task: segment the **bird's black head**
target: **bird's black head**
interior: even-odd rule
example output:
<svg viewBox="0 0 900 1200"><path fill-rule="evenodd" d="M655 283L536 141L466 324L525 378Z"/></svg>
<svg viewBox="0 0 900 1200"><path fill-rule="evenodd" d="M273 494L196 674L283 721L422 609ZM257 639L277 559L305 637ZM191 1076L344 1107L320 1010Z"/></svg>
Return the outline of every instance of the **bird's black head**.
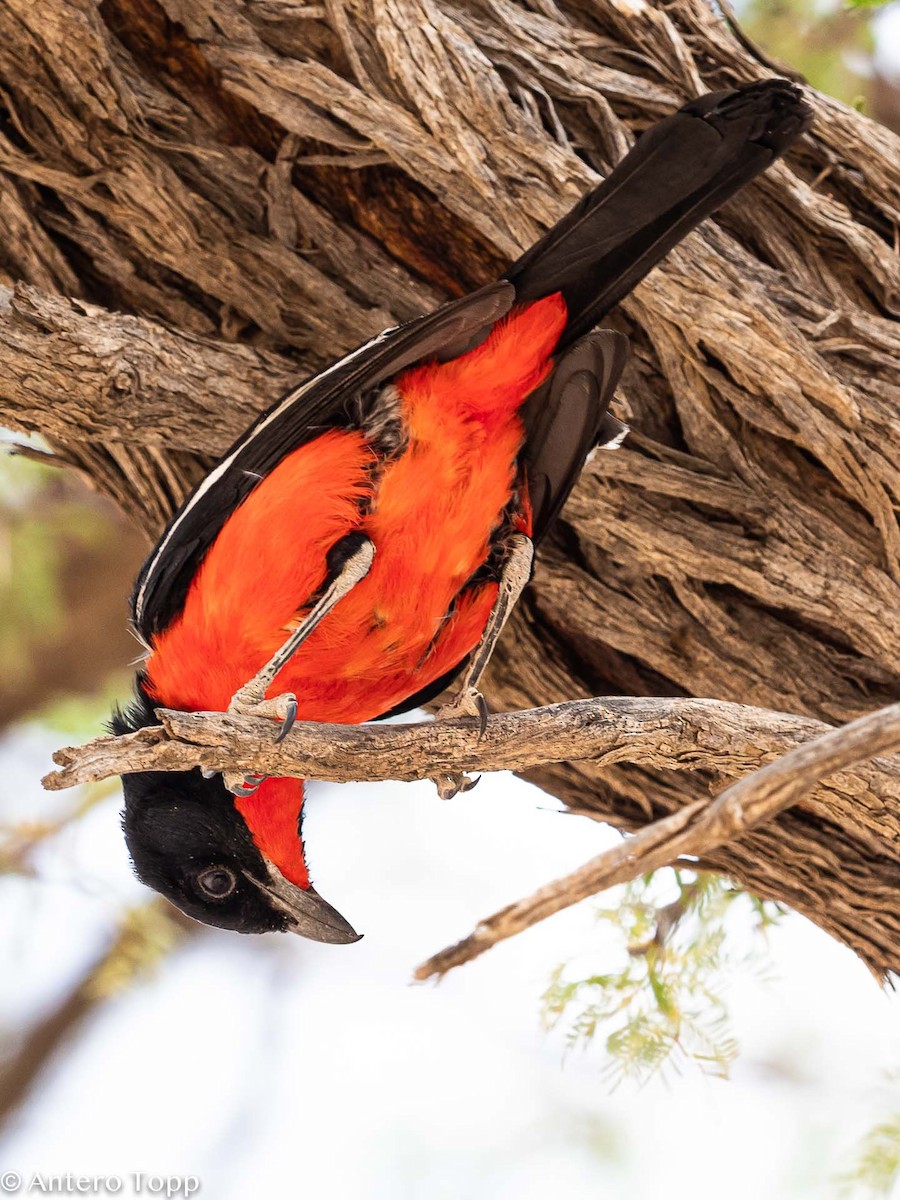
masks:
<svg viewBox="0 0 900 1200"><path fill-rule="evenodd" d="M266 890L270 881L265 864L219 775L206 780L198 769L188 772L142 772L123 776L124 805L123 830L136 873L145 884L159 892L188 915L204 923L246 933L258 933L287 929L286 913L273 906Z"/></svg>
<svg viewBox="0 0 900 1200"><path fill-rule="evenodd" d="M187 772L137 772L122 776L125 801L122 826L137 876L189 916L205 924L249 934L276 931L293 932L320 942L345 943L359 940L349 923L311 887L302 888L290 882L260 853L219 774L207 779L197 769Z"/></svg>
<svg viewBox="0 0 900 1200"><path fill-rule="evenodd" d="M310 886L301 887L289 881L260 851L220 774L206 778L199 768L185 772L133 772L122 777L125 806L121 817L125 838L137 876L189 916L205 924L249 934L287 930L320 942L347 943L360 940L350 924ZM109 729L119 736L156 724L154 705L139 674L134 701L126 710L115 710Z"/></svg>

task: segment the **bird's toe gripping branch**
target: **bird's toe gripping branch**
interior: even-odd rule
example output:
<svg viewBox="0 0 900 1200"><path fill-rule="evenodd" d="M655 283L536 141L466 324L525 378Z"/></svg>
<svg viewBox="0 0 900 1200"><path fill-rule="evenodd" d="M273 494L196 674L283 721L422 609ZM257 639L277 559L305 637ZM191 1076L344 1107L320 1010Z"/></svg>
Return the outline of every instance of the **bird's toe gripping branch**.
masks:
<svg viewBox="0 0 900 1200"><path fill-rule="evenodd" d="M514 533L509 539L497 596L481 640L473 653L459 691L454 699L440 708L436 714L436 721L464 717L475 717L479 722L479 741L486 731L489 712L486 701L478 686L506 622L531 577L533 564L534 546L532 540L524 533ZM450 799L475 787L480 777L472 779L460 771L433 777L440 799Z"/></svg>
<svg viewBox="0 0 900 1200"><path fill-rule="evenodd" d="M463 689L453 700L440 708L436 714L436 719L444 720L462 717L473 717L479 720L479 738L483 737L486 728L489 715L489 710L483 694L474 687L470 686Z"/></svg>
<svg viewBox="0 0 900 1200"><path fill-rule="evenodd" d="M432 777L432 781L435 785L440 799L445 800L453 799L456 795L471 791L481 779L480 775L473 777L469 776L462 772L452 772Z"/></svg>
<svg viewBox="0 0 900 1200"><path fill-rule="evenodd" d="M275 745L283 741L295 723L298 709L296 698L293 693L284 693L270 699L257 699L258 689L254 680L234 694L227 710L229 714L255 717L281 721L281 727L275 739ZM235 772L223 772L223 780L227 789L236 796L247 796L256 791L265 778L263 774Z"/></svg>
<svg viewBox="0 0 900 1200"><path fill-rule="evenodd" d="M483 737L487 724L489 713L487 703L482 693L472 686L463 688L454 700L441 707L436 714L436 720L445 720L463 717L476 718L479 722L479 740ZM437 776L432 779L442 800L452 799L458 794L471 791L480 780L480 776L471 777L462 772L453 772Z"/></svg>

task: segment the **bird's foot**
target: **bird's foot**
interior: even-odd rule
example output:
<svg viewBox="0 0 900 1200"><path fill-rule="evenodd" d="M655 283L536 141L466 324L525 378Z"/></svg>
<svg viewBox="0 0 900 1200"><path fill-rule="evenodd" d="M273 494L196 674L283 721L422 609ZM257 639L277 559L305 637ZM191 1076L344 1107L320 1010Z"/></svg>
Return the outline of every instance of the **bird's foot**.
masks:
<svg viewBox="0 0 900 1200"><path fill-rule="evenodd" d="M238 690L232 698L227 710L229 714L281 721L281 726L275 740L275 745L283 741L295 723L297 714L297 702L294 693L285 693L267 700L251 683ZM236 796L248 796L254 793L267 776L255 773L229 772L223 772L223 780L227 789Z"/></svg>
<svg viewBox="0 0 900 1200"><path fill-rule="evenodd" d="M261 784L268 777L263 774L254 773L246 774L242 772L224 771L223 776L223 781L227 790L234 795L240 797L249 796L256 792Z"/></svg>
<svg viewBox="0 0 900 1200"><path fill-rule="evenodd" d="M479 720L479 740L483 736L487 726L489 712L485 698L475 687L466 687L450 702L442 706L435 714L435 720L439 721L463 717L473 717Z"/></svg>
<svg viewBox="0 0 900 1200"><path fill-rule="evenodd" d="M477 785L480 780L481 776L471 777L462 772L448 772L431 779L437 789L439 797L443 800L448 800L453 798L458 794L470 791Z"/></svg>
<svg viewBox="0 0 900 1200"><path fill-rule="evenodd" d="M281 728L276 739L276 744L281 742L289 733L295 722L297 714L297 706L296 695L288 692L266 700L251 684L236 691L230 702L227 710L229 714L248 716L281 721Z"/></svg>
<svg viewBox="0 0 900 1200"><path fill-rule="evenodd" d="M469 686L463 688L454 700L443 706L436 713L434 719L438 721L466 717L476 718L479 723L478 737L480 741L486 729L489 713L484 696L474 687ZM448 772L432 778L441 799L448 800L475 787L481 776L472 778L461 772Z"/></svg>

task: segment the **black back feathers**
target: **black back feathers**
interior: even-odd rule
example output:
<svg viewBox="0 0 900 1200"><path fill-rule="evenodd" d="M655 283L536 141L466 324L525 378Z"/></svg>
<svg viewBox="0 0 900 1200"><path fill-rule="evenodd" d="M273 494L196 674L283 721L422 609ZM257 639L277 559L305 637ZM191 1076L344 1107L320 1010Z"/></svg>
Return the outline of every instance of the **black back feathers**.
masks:
<svg viewBox="0 0 900 1200"><path fill-rule="evenodd" d="M776 159L811 122L811 113L798 87L775 78L730 91L708 93L647 130L613 172L510 268L505 277L514 285L519 304L561 290L567 304L570 319L561 344L568 345L590 329L649 272L677 242Z"/></svg>

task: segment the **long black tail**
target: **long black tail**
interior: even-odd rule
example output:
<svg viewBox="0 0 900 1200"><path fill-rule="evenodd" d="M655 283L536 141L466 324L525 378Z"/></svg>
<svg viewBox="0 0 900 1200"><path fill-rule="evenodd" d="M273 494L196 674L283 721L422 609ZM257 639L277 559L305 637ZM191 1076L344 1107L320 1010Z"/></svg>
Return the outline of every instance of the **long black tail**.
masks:
<svg viewBox="0 0 900 1200"><path fill-rule="evenodd" d="M783 153L812 120L799 88L776 78L737 89L703 95L647 131L610 175L508 270L506 277L515 285L517 302L528 302L561 290L568 306L569 321L562 345L568 345L595 325L602 316L626 295L680 239Z"/></svg>

